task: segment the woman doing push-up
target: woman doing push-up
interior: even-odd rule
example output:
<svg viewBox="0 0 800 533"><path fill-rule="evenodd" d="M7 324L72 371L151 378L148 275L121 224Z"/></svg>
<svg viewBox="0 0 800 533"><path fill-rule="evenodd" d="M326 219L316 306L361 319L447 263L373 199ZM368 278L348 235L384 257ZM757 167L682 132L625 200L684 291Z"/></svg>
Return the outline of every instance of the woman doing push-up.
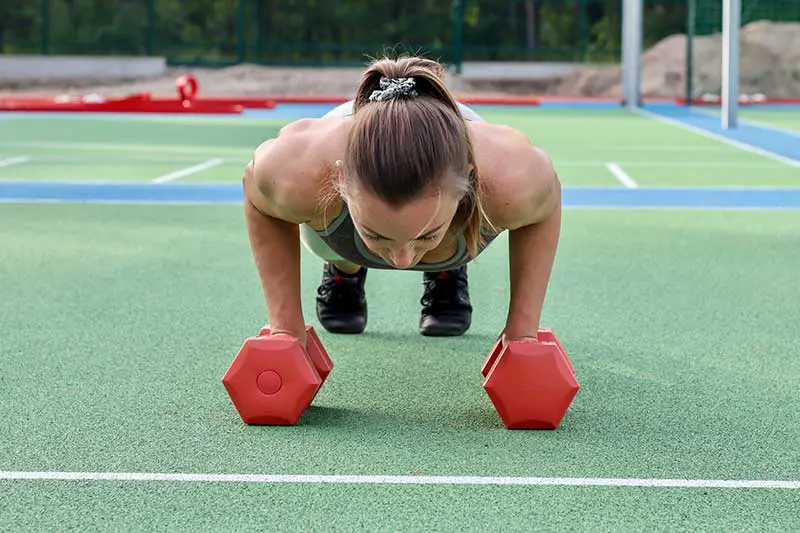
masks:
<svg viewBox="0 0 800 533"><path fill-rule="evenodd" d="M354 100L335 109L322 118L298 120L284 127L278 136L260 145L245 170L243 181L248 232L267 305L271 335L289 335L305 342L306 332L300 293L300 242L324 261L321 285L317 288L317 317L324 328L333 333L361 333L367 325L365 283L369 268L423 271L420 334L432 336L461 335L470 327L472 310L468 289L467 267L501 232L508 231L510 299L504 333L507 340L535 340L560 233L561 187L549 158L520 132L508 127L486 123L476 113L456 101L443 82L444 69L434 61L413 57L377 60L364 72Z"/></svg>

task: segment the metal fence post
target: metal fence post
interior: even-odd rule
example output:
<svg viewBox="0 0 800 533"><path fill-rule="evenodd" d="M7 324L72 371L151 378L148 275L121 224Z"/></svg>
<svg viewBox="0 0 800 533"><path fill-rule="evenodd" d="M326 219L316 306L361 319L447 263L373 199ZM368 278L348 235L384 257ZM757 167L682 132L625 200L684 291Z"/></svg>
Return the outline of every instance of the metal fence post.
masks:
<svg viewBox="0 0 800 533"><path fill-rule="evenodd" d="M246 26L247 24L247 0L238 0L236 31L237 53L237 62L241 63L245 62L247 54L247 42L246 38L247 30Z"/></svg>
<svg viewBox="0 0 800 533"><path fill-rule="evenodd" d="M692 104L693 94L693 42L695 34L696 14L696 0L687 0L686 41L685 88L686 105L689 106Z"/></svg>
<svg viewBox="0 0 800 533"><path fill-rule="evenodd" d="M40 52L43 56L49 54L49 44L50 22L50 15L49 4L50 0L39 0L39 11L40 17L39 17L40 45Z"/></svg>
<svg viewBox="0 0 800 533"><path fill-rule="evenodd" d="M156 35L156 19L155 0L147 0L147 19L146 50L146 54L149 56L154 56L156 52L155 33Z"/></svg>
<svg viewBox="0 0 800 533"><path fill-rule="evenodd" d="M579 11L578 15L579 35L579 53L580 61L585 62L587 58L588 18L588 4L587 0L578 0L578 7Z"/></svg>
<svg viewBox="0 0 800 533"><path fill-rule="evenodd" d="M455 0L454 32L453 43L453 60L456 69L456 73L461 74L462 72L463 54L463 39L465 11L465 4L466 0Z"/></svg>

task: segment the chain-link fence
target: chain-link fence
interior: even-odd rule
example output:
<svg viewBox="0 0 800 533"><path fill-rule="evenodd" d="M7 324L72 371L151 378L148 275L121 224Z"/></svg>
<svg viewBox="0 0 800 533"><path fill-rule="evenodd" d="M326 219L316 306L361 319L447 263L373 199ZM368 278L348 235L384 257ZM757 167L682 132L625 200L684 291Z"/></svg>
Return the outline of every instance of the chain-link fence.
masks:
<svg viewBox="0 0 800 533"><path fill-rule="evenodd" d="M0 10L0 52L9 53L163 56L172 64L227 65L245 62L278 65L363 65L368 59L389 52L421 53L449 64L478 61L521 61L597 63L618 63L621 52L622 0L264 0L31 0L27 2L4 2ZM720 93L722 0L644 0L644 57L643 93L653 95L712 95ZM742 1L742 91L770 96L800 96L800 30L774 24L785 21L800 22L800 0ZM618 96L615 77L598 74L592 85L606 83L610 87L592 93Z"/></svg>
<svg viewBox="0 0 800 533"><path fill-rule="evenodd" d="M742 0L741 5L741 17L739 77L740 91L744 98L800 98L800 0L766 0L752 1ZM721 69L722 47L723 0L687 0L687 30L688 36L686 69L687 73L685 95L718 102L722 91Z"/></svg>

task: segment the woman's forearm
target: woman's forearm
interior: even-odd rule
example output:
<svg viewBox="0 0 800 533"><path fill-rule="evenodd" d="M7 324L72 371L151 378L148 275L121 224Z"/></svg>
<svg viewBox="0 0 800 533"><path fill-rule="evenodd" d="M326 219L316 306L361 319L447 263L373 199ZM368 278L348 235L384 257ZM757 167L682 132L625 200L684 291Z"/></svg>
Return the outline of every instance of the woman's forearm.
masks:
<svg viewBox="0 0 800 533"><path fill-rule="evenodd" d="M266 302L270 326L272 334L285 333L304 340L305 336L305 326L301 303L300 284L300 244L298 224L285 221L263 214L245 197L245 210L249 239Z"/></svg>
<svg viewBox="0 0 800 533"><path fill-rule="evenodd" d="M543 306L560 236L561 214L560 200L549 216L540 222L515 229L509 232L510 274L510 300L506 327L504 332L509 340L520 338L536 338Z"/></svg>

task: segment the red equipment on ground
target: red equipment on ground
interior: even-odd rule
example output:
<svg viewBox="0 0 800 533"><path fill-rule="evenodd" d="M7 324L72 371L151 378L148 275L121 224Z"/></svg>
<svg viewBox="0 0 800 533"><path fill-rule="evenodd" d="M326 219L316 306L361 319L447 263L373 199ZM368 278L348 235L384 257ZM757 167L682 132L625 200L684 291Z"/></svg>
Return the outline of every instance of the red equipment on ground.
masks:
<svg viewBox="0 0 800 533"><path fill-rule="evenodd" d="M509 429L556 429L566 413L580 386L576 379L574 368L560 341L552 330L542 327L538 333L538 342L513 341L508 343L504 337L498 340L484 362L481 372L485 378L483 386L505 426Z"/></svg>
<svg viewBox="0 0 800 533"><path fill-rule="evenodd" d="M149 93L138 93L127 96L106 98L99 95L45 97L29 96L0 98L0 111L73 112L156 113L211 114L241 114L245 108L256 109L272 109L276 105L273 100L265 98L254 98L198 97L199 84L195 76L185 75L176 79L177 98L156 97Z"/></svg>

